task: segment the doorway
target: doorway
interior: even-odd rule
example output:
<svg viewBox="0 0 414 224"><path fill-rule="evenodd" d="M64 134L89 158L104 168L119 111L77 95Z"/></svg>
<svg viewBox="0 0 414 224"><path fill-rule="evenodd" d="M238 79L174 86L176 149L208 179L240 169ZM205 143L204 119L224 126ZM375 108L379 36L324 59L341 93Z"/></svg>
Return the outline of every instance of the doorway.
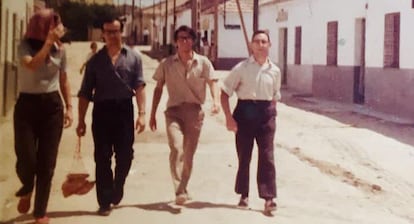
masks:
<svg viewBox="0 0 414 224"><path fill-rule="evenodd" d="M279 31L279 49L278 55L279 61L279 66L281 71L282 79L281 78L282 85L286 85L287 83L287 28L280 28Z"/></svg>
<svg viewBox="0 0 414 224"><path fill-rule="evenodd" d="M366 40L365 41L366 29L366 22L365 18L356 19L355 28L355 57L356 67L354 75L354 103L360 104L364 104L365 100L365 71L366 67L365 62Z"/></svg>

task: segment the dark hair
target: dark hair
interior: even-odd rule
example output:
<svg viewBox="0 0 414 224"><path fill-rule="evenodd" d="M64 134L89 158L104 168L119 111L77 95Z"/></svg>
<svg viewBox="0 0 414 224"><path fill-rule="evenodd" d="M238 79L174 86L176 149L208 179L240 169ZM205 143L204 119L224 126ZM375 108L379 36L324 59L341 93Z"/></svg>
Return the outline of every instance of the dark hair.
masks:
<svg viewBox="0 0 414 224"><path fill-rule="evenodd" d="M123 27L124 25L122 21L120 21L122 20L116 17L108 17L103 19L102 18L102 22L101 29L104 30L104 25L110 23L114 23L112 22L118 21L120 24L120 29L121 33L123 31Z"/></svg>
<svg viewBox="0 0 414 224"><path fill-rule="evenodd" d="M195 31L191 28L185 25L180 26L175 32L174 35L174 41L177 41L178 37L178 33L181 32L187 32L191 37L193 41L195 41L197 37L197 35Z"/></svg>
<svg viewBox="0 0 414 224"><path fill-rule="evenodd" d="M97 47L97 43L94 41L90 43L90 48Z"/></svg>
<svg viewBox="0 0 414 224"><path fill-rule="evenodd" d="M269 42L270 42L269 32L266 30L256 30L253 34L251 38L252 42L255 36L260 34L264 34L266 35Z"/></svg>

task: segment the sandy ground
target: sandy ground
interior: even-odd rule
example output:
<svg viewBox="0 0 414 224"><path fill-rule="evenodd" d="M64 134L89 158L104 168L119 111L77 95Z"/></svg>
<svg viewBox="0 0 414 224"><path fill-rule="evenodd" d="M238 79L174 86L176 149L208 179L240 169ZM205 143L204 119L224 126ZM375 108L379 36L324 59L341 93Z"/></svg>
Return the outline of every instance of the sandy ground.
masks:
<svg viewBox="0 0 414 224"><path fill-rule="evenodd" d="M70 128L64 131L48 209L51 223L73 224L98 223L142 223L153 224L170 223L229 224L233 223L290 224L315 223L319 224L372 223L402 224L414 223L414 129L413 123L373 112L361 106L336 104L307 97L301 97L284 90L282 102L278 104L278 112L275 157L277 170L278 198L278 210L270 217L262 213L263 201L258 199L255 179L257 155L252 158L251 171L250 210L236 208L238 197L233 190L237 163L234 145L234 136L224 128L224 115L206 116L199 147L195 157L193 174L189 186L193 200L181 207L173 205L174 196L168 166L168 154L163 113L163 106L167 97L163 96L158 116L159 128L157 132L146 131L136 137L134 161L126 183L125 196L120 205L114 209L109 217L96 216L97 204L94 190L83 196L63 197L60 188L71 165L77 139L75 132L76 123ZM4 223L32 223L31 215L19 215L16 210L17 198L13 196L20 185L14 171L15 156L13 150L12 121L10 117L0 128L1 148L0 155L0 220ZM88 43L72 43L68 48L69 71L74 95L79 88L81 77L78 70L89 49ZM144 72L147 82L147 111L149 112L154 84L150 77L159 62L143 55ZM94 178L93 144L90 131L82 140L83 163ZM205 107L207 112L211 102L208 98ZM73 97L75 107L78 101ZM224 76L227 71L219 71ZM149 50L143 46L140 50Z"/></svg>

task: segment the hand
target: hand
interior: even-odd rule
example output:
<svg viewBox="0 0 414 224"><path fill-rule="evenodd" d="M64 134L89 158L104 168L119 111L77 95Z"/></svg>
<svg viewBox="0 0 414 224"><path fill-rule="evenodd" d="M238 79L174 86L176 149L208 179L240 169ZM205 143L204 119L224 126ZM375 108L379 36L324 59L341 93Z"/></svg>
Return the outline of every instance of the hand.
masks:
<svg viewBox="0 0 414 224"><path fill-rule="evenodd" d="M67 128L71 126L73 122L73 116L72 111L70 108L68 111L67 109L64 115L64 128Z"/></svg>
<svg viewBox="0 0 414 224"><path fill-rule="evenodd" d="M211 110L211 114L214 115L219 113L220 111L220 107L218 103L213 103Z"/></svg>
<svg viewBox="0 0 414 224"><path fill-rule="evenodd" d="M136 122L135 129L137 130L138 134L144 131L145 129L145 115L139 115L139 116Z"/></svg>
<svg viewBox="0 0 414 224"><path fill-rule="evenodd" d="M79 122L77 127L76 130L77 136L80 137L84 136L86 133L86 125L84 121L80 122Z"/></svg>
<svg viewBox="0 0 414 224"><path fill-rule="evenodd" d="M237 132L238 128L237 127L237 123L231 115L230 117L226 117L226 124L227 130L235 132Z"/></svg>
<svg viewBox="0 0 414 224"><path fill-rule="evenodd" d="M60 42L60 38L65 34L65 30L63 24L60 24L54 28L50 28L48 34L46 41L45 41L46 43L51 45L55 43L56 42Z"/></svg>
<svg viewBox="0 0 414 224"><path fill-rule="evenodd" d="M151 116L149 124L150 126L151 131L156 131L157 129L157 122L155 116Z"/></svg>

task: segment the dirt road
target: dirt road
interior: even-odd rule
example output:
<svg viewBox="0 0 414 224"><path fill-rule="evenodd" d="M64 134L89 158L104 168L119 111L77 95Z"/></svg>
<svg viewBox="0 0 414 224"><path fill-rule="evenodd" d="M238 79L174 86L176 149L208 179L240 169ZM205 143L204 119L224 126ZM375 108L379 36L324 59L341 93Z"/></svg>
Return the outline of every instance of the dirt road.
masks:
<svg viewBox="0 0 414 224"><path fill-rule="evenodd" d="M275 151L277 172L278 198L278 209L274 216L266 216L262 213L263 201L258 199L255 178L257 158L255 153L251 166L250 210L236 209L238 197L233 191L237 165L233 135L225 129L223 113L217 116L206 116L199 147L195 158L193 175L189 187L193 200L181 208L173 204L174 195L168 168L168 152L162 107L158 115L159 130L155 132L146 131L136 137L134 162L126 184L125 196L119 207L115 208L109 217L101 217L96 215L97 204L94 190L85 196L63 197L60 188L71 165L73 152L76 144L75 125L64 132L48 210L51 223L61 224L112 223L133 223L162 224L166 223L231 224L235 223L244 224L300 224L304 223L331 224L369 223L404 224L414 223L414 129L412 125L404 123L397 123L392 117L373 117L367 114L367 108L329 103L311 98L296 97L284 90L283 101L278 104L278 111L276 140L277 147ZM1 126L0 201L0 220L6 223L30 223L32 218L28 215L19 216L16 210L17 199L13 195L19 184L14 172L14 159L11 122L7 122ZM88 43L73 43L68 48L68 55L73 93L77 93L81 78L78 71L88 47ZM150 108L154 82L150 79L158 62L143 54L144 72L147 82L147 112ZM87 169L93 174L94 162L92 157L93 147L90 130L82 140L83 159ZM205 108L207 112L211 102L208 99ZM163 96L161 105L165 105L166 96ZM223 76L227 73L221 70Z"/></svg>

